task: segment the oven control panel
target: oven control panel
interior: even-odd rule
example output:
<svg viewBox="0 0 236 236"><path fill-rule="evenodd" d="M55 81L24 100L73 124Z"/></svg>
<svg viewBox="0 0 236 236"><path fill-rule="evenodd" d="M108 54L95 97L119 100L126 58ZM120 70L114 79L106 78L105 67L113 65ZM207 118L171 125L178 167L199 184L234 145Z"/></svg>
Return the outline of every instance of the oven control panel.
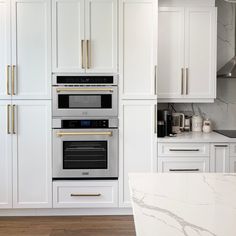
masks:
<svg viewBox="0 0 236 236"><path fill-rule="evenodd" d="M88 129L95 128L93 129L104 128L109 128L109 120L91 120L85 119L83 120L62 120L61 127L64 129Z"/></svg>

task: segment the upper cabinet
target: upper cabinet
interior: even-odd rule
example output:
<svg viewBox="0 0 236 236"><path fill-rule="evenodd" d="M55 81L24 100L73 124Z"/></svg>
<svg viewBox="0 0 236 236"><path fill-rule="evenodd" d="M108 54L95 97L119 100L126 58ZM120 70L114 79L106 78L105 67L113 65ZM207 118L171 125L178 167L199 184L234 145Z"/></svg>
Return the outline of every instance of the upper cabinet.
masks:
<svg viewBox="0 0 236 236"><path fill-rule="evenodd" d="M213 102L216 95L216 41L217 37L216 32L217 20L216 7L188 7L159 7L159 17L158 74L158 97L160 102Z"/></svg>
<svg viewBox="0 0 236 236"><path fill-rule="evenodd" d="M117 0L74 0L70 1L64 0L53 0L52 12L53 26L53 72L102 73L117 73L117 39L118 35L117 6Z"/></svg>
<svg viewBox="0 0 236 236"><path fill-rule="evenodd" d="M156 99L156 76L157 54L157 25L158 13L157 0L119 0L120 18L119 51L119 56L121 96L122 99Z"/></svg>
<svg viewBox="0 0 236 236"><path fill-rule="evenodd" d="M0 72L1 78L0 95L0 99L46 99L50 98L51 58L51 41L50 36L51 26L50 13L51 9L50 4L50 0L16 0L12 1L0 1L0 45L1 49L0 62Z"/></svg>

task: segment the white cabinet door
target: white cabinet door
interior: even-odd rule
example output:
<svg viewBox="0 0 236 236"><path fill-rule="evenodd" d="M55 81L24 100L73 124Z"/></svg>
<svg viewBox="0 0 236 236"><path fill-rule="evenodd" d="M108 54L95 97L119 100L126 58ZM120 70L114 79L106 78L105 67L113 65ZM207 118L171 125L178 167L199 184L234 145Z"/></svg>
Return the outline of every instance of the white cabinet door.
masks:
<svg viewBox="0 0 236 236"><path fill-rule="evenodd" d="M0 99L9 99L10 97L7 90L9 90L9 94L10 92L10 88L8 83L7 80L9 80L8 71L8 69L10 73L10 68L9 66L11 62L10 59L10 1L8 0L0 0L0 82L1 80L0 87Z"/></svg>
<svg viewBox="0 0 236 236"><path fill-rule="evenodd" d="M85 61L84 59L84 63L82 59L85 53L83 50L84 47L83 42L84 38L85 16L84 17L85 5L84 0L52 0L52 24L53 46L53 72L85 72L84 65Z"/></svg>
<svg viewBox="0 0 236 236"><path fill-rule="evenodd" d="M47 208L52 206L52 186L51 163L51 101L24 101L17 101L13 103L13 113L15 127L12 127L16 134L13 134L13 206L16 208Z"/></svg>
<svg viewBox="0 0 236 236"><path fill-rule="evenodd" d="M183 78L184 74L184 8L169 7L160 7L159 10L159 22L158 31L159 29L158 38L158 84L157 88L158 94L158 98L179 98L183 97L183 89L184 83Z"/></svg>
<svg viewBox="0 0 236 236"><path fill-rule="evenodd" d="M118 34L117 9L117 0L86 0L85 12L86 18L86 36L87 44L88 62L86 71L93 73L113 73L117 72L117 38Z"/></svg>
<svg viewBox="0 0 236 236"><path fill-rule="evenodd" d="M121 0L119 8L120 10L120 32L119 38L120 48L119 59L121 82L121 95L123 99L156 99L156 77L157 53L157 19L158 15L157 0Z"/></svg>
<svg viewBox="0 0 236 236"><path fill-rule="evenodd" d="M224 143L222 144L212 144L211 147L210 166L210 171L213 172L226 172L226 173L230 171L230 160L229 149L229 145Z"/></svg>
<svg viewBox="0 0 236 236"><path fill-rule="evenodd" d="M51 64L51 7L50 0L13 0L12 3L12 64L16 66L14 73L14 85L12 85L15 93L14 99L50 99Z"/></svg>
<svg viewBox="0 0 236 236"><path fill-rule="evenodd" d="M155 123L156 117L156 106L154 101L123 101L121 106L120 117L120 180L120 206L125 207L130 207L130 196L129 187L128 174L134 172L150 172L154 170L156 165L154 155L155 130L156 122Z"/></svg>
<svg viewBox="0 0 236 236"><path fill-rule="evenodd" d="M0 101L0 115L1 119L0 126L0 208L11 208L12 206L12 154L11 149L12 141L10 132L11 132L10 128L11 119L10 114L11 116L10 108L11 102L7 101Z"/></svg>
<svg viewBox="0 0 236 236"><path fill-rule="evenodd" d="M230 160L230 173L236 173L236 157L231 157Z"/></svg>
<svg viewBox="0 0 236 236"><path fill-rule="evenodd" d="M216 8L212 7L207 7L199 8L195 7L193 8L186 8L185 13L185 53L186 75L186 96L190 98L197 98L201 99L208 98L215 98L216 94L216 37L217 39L216 32L217 23L216 16Z"/></svg>

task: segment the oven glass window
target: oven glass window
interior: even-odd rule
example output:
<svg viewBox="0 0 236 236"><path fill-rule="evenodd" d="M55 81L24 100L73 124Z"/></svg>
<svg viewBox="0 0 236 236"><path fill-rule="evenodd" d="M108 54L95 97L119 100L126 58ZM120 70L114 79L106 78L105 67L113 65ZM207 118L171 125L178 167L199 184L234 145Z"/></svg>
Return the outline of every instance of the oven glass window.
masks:
<svg viewBox="0 0 236 236"><path fill-rule="evenodd" d="M63 144L63 169L107 169L108 165L107 154L108 150L107 145L107 141L64 141Z"/></svg>
<svg viewBox="0 0 236 236"><path fill-rule="evenodd" d="M111 94L103 95L73 95L75 94L71 95L65 94L67 95L58 95L58 108L61 109L111 109L112 107L112 96Z"/></svg>

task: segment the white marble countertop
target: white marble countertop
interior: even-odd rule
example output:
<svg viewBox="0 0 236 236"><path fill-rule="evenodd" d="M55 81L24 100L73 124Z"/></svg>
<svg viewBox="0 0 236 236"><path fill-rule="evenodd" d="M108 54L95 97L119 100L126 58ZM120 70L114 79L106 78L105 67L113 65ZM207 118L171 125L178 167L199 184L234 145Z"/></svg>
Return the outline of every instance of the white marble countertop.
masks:
<svg viewBox="0 0 236 236"><path fill-rule="evenodd" d="M184 173L180 174L160 173L144 174L130 174L129 177L131 193L131 197L134 213L135 224L137 236L227 236L236 236L236 174L224 174L214 173L194 174Z"/></svg>
<svg viewBox="0 0 236 236"><path fill-rule="evenodd" d="M157 142L159 143L184 142L206 142L213 143L217 142L228 143L236 143L236 138L229 138L223 135L219 134L215 132L208 133L198 132L186 132L179 134L175 137L171 137L157 138Z"/></svg>

